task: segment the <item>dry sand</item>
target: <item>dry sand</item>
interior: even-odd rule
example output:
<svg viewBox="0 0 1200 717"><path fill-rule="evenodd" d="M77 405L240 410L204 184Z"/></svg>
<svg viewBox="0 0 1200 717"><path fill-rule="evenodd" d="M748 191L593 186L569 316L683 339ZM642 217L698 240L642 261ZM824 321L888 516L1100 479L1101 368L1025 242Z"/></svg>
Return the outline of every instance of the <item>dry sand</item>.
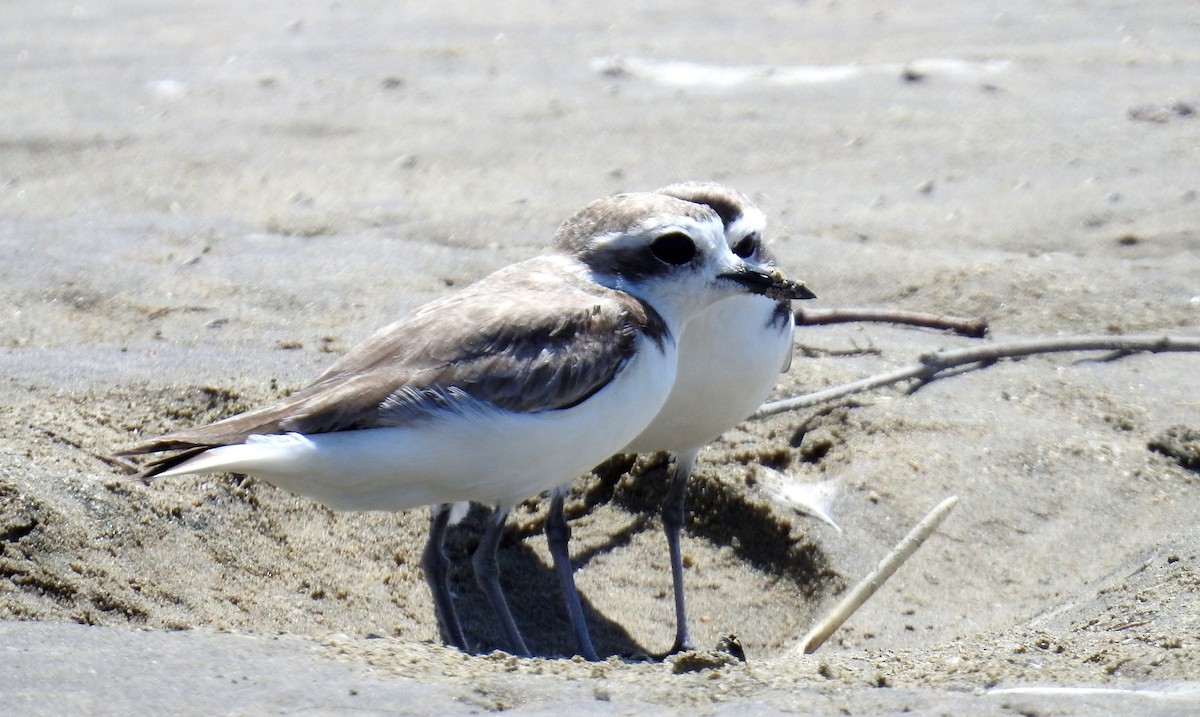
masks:
<svg viewBox="0 0 1200 717"><path fill-rule="evenodd" d="M511 709L550 713L1092 713L1193 714L1200 709L1200 531L1197 527L1200 358L1176 353L1101 361L1039 356L939 381L909 396L894 389L738 427L703 455L692 490L687 579L697 640L707 651L735 633L748 661L709 651L659 663L642 659L671 643L669 577L656 507L663 470L648 459L630 476L582 479L573 503L577 575L604 663L575 661L533 504L519 510L501 556L510 597L538 659L465 655L436 646L432 607L417 565L428 514L337 514L256 481L219 476L130 483L103 455L138 438L247 409L302 384L365 335L405 310L539 250L560 220L596 196L687 179L722 180L752 195L768 214L781 265L810 283L825 306L883 306L989 317L994 340L1089 333L1200 335L1200 11L1193 2L1004 5L939 1L888 7L856 2L682 3L464 3L429 12L385 3L15 4L0 29L0 675L5 714L437 713ZM797 359L776 393L789 396L908 364L924 351L973 342L929 331L856 324L799 330ZM935 503L954 493L962 502L937 534L816 656L794 654L802 633ZM831 481L840 533L768 498L756 479L759 465L783 469L800 482ZM486 651L500 639L462 561L456 578L469 631ZM478 536L476 519L453 534L452 551L464 557ZM1148 447L1170 435L1182 440L1176 458Z"/></svg>

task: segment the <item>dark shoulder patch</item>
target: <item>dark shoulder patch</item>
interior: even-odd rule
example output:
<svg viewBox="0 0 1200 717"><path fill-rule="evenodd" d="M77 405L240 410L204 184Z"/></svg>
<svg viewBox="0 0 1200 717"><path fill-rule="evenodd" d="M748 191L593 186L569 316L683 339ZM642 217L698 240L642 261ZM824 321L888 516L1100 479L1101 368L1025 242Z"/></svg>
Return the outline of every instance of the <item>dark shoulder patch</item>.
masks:
<svg viewBox="0 0 1200 717"><path fill-rule="evenodd" d="M794 319L792 305L790 301L784 300L777 303L768 324L769 327L781 329L790 324Z"/></svg>

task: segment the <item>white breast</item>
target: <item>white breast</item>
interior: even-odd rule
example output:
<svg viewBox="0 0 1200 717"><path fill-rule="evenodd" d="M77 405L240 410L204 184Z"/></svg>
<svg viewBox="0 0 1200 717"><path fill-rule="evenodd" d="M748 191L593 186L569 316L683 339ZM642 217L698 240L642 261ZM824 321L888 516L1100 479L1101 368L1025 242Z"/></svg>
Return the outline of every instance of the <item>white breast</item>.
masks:
<svg viewBox="0 0 1200 717"><path fill-rule="evenodd" d="M694 318L685 327L680 341L678 374L668 399L649 427L627 446L626 452L636 453L666 450L681 452L699 449L753 413L767 397L777 381L792 351L793 321L771 323L777 302L760 296L736 296L716 303Z"/></svg>

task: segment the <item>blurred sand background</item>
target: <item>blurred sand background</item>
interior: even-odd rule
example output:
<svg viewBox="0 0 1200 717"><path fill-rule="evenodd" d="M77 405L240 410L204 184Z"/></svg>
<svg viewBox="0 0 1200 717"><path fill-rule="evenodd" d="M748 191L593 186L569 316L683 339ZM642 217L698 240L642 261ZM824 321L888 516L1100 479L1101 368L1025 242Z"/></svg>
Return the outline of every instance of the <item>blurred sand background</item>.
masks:
<svg viewBox="0 0 1200 717"><path fill-rule="evenodd" d="M575 662L534 504L522 507L501 550L510 600L538 659L464 655L437 646L432 607L418 565L428 514L337 514L256 481L219 476L132 483L101 457L139 437L230 415L300 386L367 334L404 311L540 250L561 220L594 197L689 179L721 180L751 195L767 214L780 265L810 283L823 307L880 306L988 317L992 341L1083 334L1200 335L1200 8L1194 2L1016 3L713 2L416 4L207 2L8 3L0 29L0 694L6 714L424 714L513 709L533 713L1092 713L1193 714L1200 709L1200 472L1148 446L1165 440L1200 453L1200 358L1194 355L1035 357L936 382L909 396L896 388L739 427L703 455L689 496L694 520L684 539L695 637L706 651L732 632L746 649L744 665L710 652L664 663L643 659L671 644L670 580L657 509L663 473L654 460L580 481L572 506L578 579L604 663ZM877 324L800 329L796 359L776 394L795 395L908 364L927 350L972 345L972 339ZM954 493L962 502L936 536L814 657L794 654L805 630L935 503ZM831 487L840 533L770 498L759 481L764 466ZM451 536L467 629L487 651L500 637L466 569L477 521Z"/></svg>

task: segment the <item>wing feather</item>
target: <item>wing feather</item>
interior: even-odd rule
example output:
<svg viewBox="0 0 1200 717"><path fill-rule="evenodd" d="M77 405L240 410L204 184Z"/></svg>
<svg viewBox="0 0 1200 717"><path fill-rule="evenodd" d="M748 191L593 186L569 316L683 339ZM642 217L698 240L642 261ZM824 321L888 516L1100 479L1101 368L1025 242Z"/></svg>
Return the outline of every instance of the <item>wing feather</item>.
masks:
<svg viewBox="0 0 1200 717"><path fill-rule="evenodd" d="M189 456L210 447L244 442L250 435L295 432L309 434L411 424L451 411L485 409L528 414L577 406L609 383L633 354L641 331L661 341L668 335L666 325L652 308L626 293L606 288L540 257L501 270L462 291L429 304L374 334L306 387L273 404L197 428L177 432L127 448L121 455L184 450ZM177 456L168 456L149 466L148 476L177 464Z"/></svg>

